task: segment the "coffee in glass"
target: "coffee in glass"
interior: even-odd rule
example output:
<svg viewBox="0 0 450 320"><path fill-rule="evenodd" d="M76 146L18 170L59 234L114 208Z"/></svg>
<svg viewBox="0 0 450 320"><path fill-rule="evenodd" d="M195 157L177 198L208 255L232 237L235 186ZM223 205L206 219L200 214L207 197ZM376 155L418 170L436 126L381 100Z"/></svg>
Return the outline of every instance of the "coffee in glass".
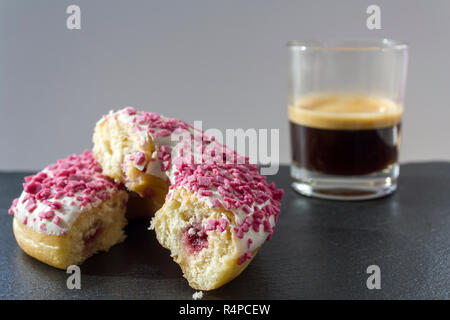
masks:
<svg viewBox="0 0 450 320"><path fill-rule="evenodd" d="M292 51L290 93L288 111L291 141L292 161L291 167L292 185L295 190L305 195L340 200L357 200L375 198L391 193L396 189L399 172L398 157L400 143L401 121L403 110L403 93L406 65L406 46L384 41L373 45L357 43L347 46L318 45L305 46L296 42L289 44Z"/></svg>
<svg viewBox="0 0 450 320"><path fill-rule="evenodd" d="M398 153L399 149L402 107L389 100L361 95L333 94L327 95L313 95L300 100L297 105L289 107L290 132L293 161L298 167L302 167L312 171L333 175L342 175L346 176L371 174L382 170L398 162Z"/></svg>

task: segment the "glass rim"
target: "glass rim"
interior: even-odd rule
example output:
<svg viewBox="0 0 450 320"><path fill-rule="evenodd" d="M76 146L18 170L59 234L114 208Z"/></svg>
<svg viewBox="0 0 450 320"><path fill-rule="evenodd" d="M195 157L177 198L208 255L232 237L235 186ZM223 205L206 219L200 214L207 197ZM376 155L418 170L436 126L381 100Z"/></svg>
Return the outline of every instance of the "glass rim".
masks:
<svg viewBox="0 0 450 320"><path fill-rule="evenodd" d="M320 40L294 40L287 42L287 47L299 49L302 51L310 50L317 51L321 50L328 51L374 51L397 50L405 50L409 47L407 43L386 38L378 39L350 39Z"/></svg>

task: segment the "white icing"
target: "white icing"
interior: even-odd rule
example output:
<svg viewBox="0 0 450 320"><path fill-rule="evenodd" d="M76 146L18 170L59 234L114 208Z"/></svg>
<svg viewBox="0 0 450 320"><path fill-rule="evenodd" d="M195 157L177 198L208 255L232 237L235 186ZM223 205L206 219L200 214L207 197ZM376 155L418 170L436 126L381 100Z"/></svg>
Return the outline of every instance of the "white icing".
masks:
<svg viewBox="0 0 450 320"><path fill-rule="evenodd" d="M70 229L81 213L92 209L99 206L103 201L97 198L96 198L94 202L81 206L81 202L76 199L79 196L83 196L83 190L76 192L73 197L65 196L59 199L48 199L49 202L58 202L62 204L61 209L53 209L48 205L42 201L36 199L36 208L30 213L26 208L29 201L25 200L28 195L28 193L24 191L21 193L16 206L12 209L16 218L23 224L26 218L26 225L36 231L51 235L65 235ZM40 213L49 211L50 210L54 211L54 216L50 219L46 219L39 217ZM115 187L107 187L107 189L101 192L106 192L112 195L116 194L119 190ZM53 176L53 172L47 168L41 171L51 177ZM55 217L59 217L60 221L58 225L53 222ZM103 179L93 176L93 180L98 180ZM44 224L44 228L40 227Z"/></svg>

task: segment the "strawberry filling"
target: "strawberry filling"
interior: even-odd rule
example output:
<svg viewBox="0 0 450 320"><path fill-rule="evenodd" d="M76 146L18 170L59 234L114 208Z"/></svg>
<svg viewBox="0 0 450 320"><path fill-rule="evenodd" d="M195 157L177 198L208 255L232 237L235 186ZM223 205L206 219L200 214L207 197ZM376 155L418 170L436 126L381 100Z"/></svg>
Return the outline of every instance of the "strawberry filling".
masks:
<svg viewBox="0 0 450 320"><path fill-rule="evenodd" d="M83 242L84 240L85 247L87 247L93 244L102 231L101 224L98 222L96 222L83 237Z"/></svg>
<svg viewBox="0 0 450 320"><path fill-rule="evenodd" d="M188 249L189 253L198 253L204 248L208 247L208 238L207 234L200 224L196 223L191 226L188 226L183 232L182 238L184 243Z"/></svg>

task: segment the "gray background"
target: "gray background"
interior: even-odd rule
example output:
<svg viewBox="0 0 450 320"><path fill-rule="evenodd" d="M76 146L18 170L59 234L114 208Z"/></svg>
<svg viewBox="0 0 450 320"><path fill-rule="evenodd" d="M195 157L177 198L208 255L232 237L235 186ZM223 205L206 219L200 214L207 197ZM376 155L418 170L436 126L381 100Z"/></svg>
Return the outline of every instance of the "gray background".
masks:
<svg viewBox="0 0 450 320"><path fill-rule="evenodd" d="M98 118L109 110L131 105L188 121L204 120L204 128L280 128L281 162L288 163L290 156L286 114L287 70L287 41L294 39L358 37L377 38L387 37L408 42L411 47L402 151L402 161L450 159L450 139L448 94L450 90L450 0L421 1L415 0L379 1L351 0L289 1L238 0L216 1L207 0L125 1L50 1L2 0L0 4L0 151L0 170L38 169L59 158L91 147L92 130ZM72 31L66 29L66 7L72 3L81 6L82 30ZM366 9L371 3L381 6L382 30L371 31L366 29Z"/></svg>

